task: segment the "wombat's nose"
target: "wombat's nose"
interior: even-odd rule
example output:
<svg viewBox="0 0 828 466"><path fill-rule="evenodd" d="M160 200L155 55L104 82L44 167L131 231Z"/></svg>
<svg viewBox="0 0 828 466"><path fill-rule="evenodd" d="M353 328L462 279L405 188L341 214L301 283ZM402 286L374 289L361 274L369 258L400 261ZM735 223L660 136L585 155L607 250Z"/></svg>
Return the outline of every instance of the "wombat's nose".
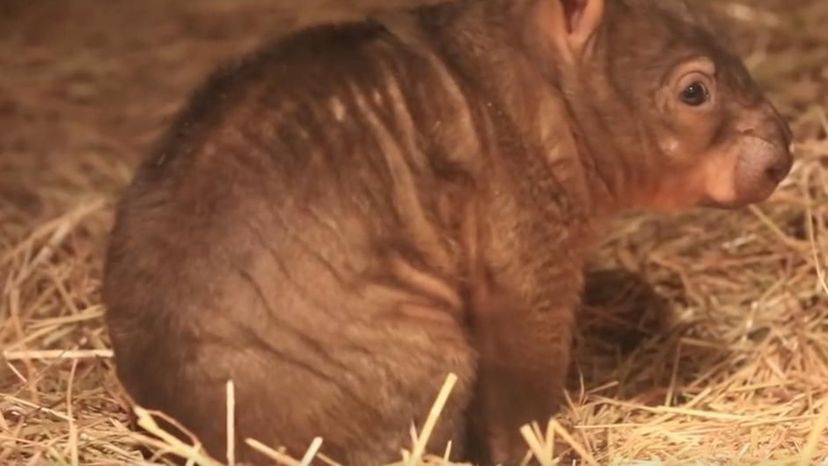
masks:
<svg viewBox="0 0 828 466"><path fill-rule="evenodd" d="M767 118L764 131L768 135L774 135L771 140L776 139L774 144L775 148L771 153L765 172L769 180L776 184L780 183L789 173L793 164L793 132L786 120L770 102L768 101L766 111Z"/></svg>
<svg viewBox="0 0 828 466"><path fill-rule="evenodd" d="M766 138L750 135L744 138L741 145L741 155L736 170L735 189L737 201L733 204L743 205L763 201L769 197L791 170L793 162L793 157L787 146L782 145L782 141L778 137Z"/></svg>

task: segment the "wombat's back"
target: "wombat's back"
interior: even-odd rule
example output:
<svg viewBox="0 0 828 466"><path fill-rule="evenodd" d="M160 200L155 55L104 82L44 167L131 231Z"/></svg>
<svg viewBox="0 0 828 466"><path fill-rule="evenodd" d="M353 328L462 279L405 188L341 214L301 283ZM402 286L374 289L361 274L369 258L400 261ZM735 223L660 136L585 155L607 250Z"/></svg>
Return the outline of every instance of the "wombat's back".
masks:
<svg viewBox="0 0 828 466"><path fill-rule="evenodd" d="M120 205L107 259L104 288L107 317L120 379L137 404L167 412L200 437L210 452L220 457L225 444L225 383L230 378L236 384L238 445L248 436L299 455L315 435L325 434L325 452L353 465L395 460L399 447L407 442L410 421L421 422L447 373L457 373L462 381L433 440L437 446L452 438L462 446L462 415L468 401L474 361L455 303L424 295L395 277L389 261L399 264L398 251L421 252L398 214L401 206L430 211L448 180L436 175L415 141L419 126L431 124L426 115L457 110L449 98L430 108L416 98L415 84L435 77L426 60L416 58L375 25L319 28L293 37L215 79L197 95L137 175ZM416 181L433 188L425 194L406 190ZM443 226L437 221L428 229L435 238ZM251 452L242 445L241 459L251 459ZM439 245L433 255L451 257Z"/></svg>

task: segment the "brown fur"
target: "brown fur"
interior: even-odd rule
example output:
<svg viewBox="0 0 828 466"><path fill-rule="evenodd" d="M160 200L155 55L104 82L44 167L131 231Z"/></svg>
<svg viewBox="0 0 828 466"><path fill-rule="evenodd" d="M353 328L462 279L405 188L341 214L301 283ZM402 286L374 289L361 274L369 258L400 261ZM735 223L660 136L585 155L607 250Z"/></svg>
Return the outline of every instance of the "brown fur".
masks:
<svg viewBox="0 0 828 466"><path fill-rule="evenodd" d="M393 460L408 441L410 422L422 423L440 385L450 371L460 378L430 443L435 451L454 440L454 457L515 464L526 450L516 430L524 423L553 416L568 364L574 311L581 299L583 260L604 218L624 208L740 204L760 200L789 168L788 130L752 83L743 67L680 1L609 0L597 29L575 41L552 22L572 11L553 8L550 0L457 1L386 20L318 27L295 34L217 76L199 92L137 174L121 204L108 255L104 291L119 376L136 403L171 414L200 437L212 455L224 455L224 386L232 378L238 399L236 423L240 458L255 463L264 460L241 443L248 436L299 455L315 435L324 436L323 452L350 465L374 465ZM704 118L676 109L660 83L687 53L702 53L717 64L718 105ZM727 177L711 179L709 166L730 166ZM757 163L743 149L759 147Z"/></svg>

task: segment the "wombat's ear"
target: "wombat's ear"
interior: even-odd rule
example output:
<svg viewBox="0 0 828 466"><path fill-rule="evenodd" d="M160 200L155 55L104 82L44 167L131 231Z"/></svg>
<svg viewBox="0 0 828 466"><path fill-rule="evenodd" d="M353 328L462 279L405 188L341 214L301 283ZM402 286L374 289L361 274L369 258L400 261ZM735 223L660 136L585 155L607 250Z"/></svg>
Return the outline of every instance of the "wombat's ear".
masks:
<svg viewBox="0 0 828 466"><path fill-rule="evenodd" d="M564 54L571 57L580 55L588 42L598 28L604 16L605 0L541 0L541 16L554 41Z"/></svg>

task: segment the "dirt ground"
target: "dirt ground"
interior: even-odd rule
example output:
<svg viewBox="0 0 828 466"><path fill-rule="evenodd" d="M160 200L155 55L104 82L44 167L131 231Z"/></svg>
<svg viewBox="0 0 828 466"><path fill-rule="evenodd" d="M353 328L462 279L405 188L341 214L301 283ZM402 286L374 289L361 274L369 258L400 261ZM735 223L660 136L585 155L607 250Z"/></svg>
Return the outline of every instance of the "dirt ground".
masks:
<svg viewBox="0 0 828 466"><path fill-rule="evenodd" d="M559 420L572 437L564 443L603 464L625 459L712 464L795 464L804 458L828 458L828 438L822 431L828 410L828 288L821 274L828 249L828 139L828 6L824 0L719 2L739 46L760 82L793 126L799 143L795 170L780 191L764 205L737 212L698 211L663 219L640 215L622 220L594 262L637 274L658 294L658 305L641 306L642 287L610 290L632 304L613 328L602 328L585 318L584 331L593 335L581 341L569 408ZM125 426L126 412L115 381L99 299L101 260L114 202L138 162L193 89L219 64L286 30L283 12L265 0L106 0L3 0L0 4L0 339L5 358L0 363L0 464L138 464L136 441ZM598 291L586 316L604 318ZM668 322L652 327L652 313L669 314ZM635 345L621 344L634 334Z"/></svg>

